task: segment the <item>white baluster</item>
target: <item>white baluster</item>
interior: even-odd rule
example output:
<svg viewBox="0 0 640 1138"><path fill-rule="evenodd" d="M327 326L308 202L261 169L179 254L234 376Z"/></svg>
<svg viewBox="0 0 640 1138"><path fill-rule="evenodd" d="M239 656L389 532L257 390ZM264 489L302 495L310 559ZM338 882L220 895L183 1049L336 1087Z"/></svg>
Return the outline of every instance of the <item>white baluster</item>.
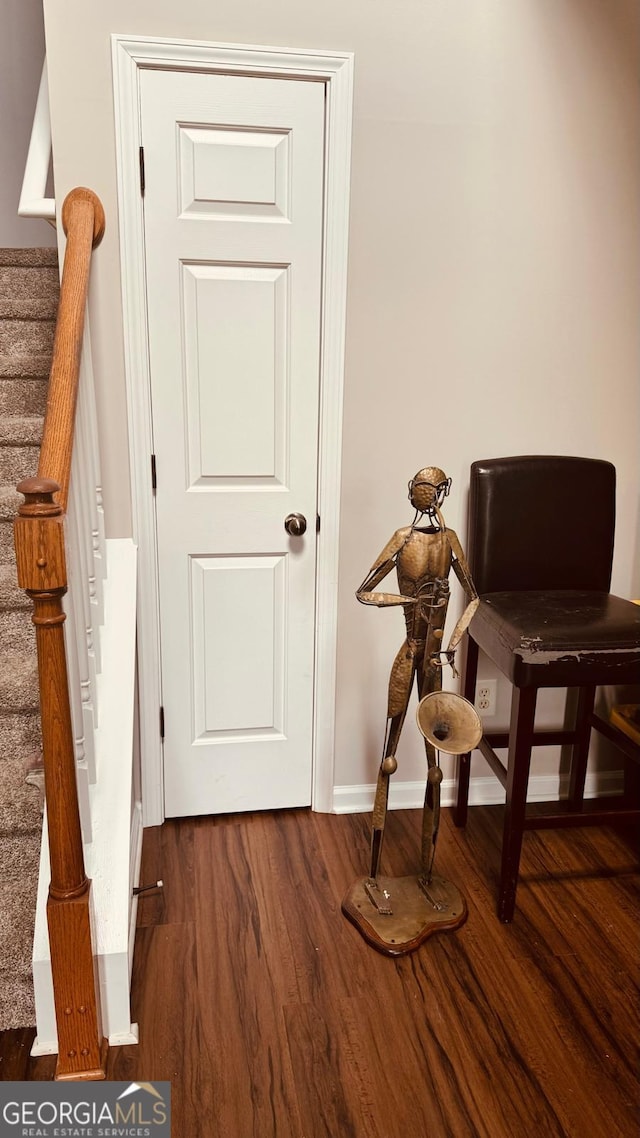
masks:
<svg viewBox="0 0 640 1138"><path fill-rule="evenodd" d="M83 509L82 482L82 470L80 466L80 456L76 448L73 458L69 497L69 503L73 502L73 512L75 519L79 561L82 573L82 599L84 607L88 650L95 662L95 672L99 673L101 669L100 658L100 642L94 624L97 614L95 607L91 605L90 592L90 583L93 567L93 558L88 520Z"/></svg>
<svg viewBox="0 0 640 1138"><path fill-rule="evenodd" d="M86 549L79 535L73 473L72 469L67 516L67 532L68 536L67 549L69 578L73 580L73 601L76 617L78 656L82 702L90 709L94 728L98 725L99 709L97 705L96 662L92 639L92 628L90 622L91 613L86 584L87 577L84 556Z"/></svg>
<svg viewBox="0 0 640 1138"><path fill-rule="evenodd" d="M102 483L95 389L95 383L93 366L89 312L87 307L83 340L84 392L83 413L85 417L88 445L92 460L92 477L91 486L93 503L91 512L93 545L95 558L100 561L100 573L96 565L96 578L106 579L106 571L104 513L102 499Z"/></svg>
<svg viewBox="0 0 640 1138"><path fill-rule="evenodd" d="M76 770L78 794L78 802L83 840L87 844L91 843L93 839L93 831L91 811L91 801L88 770L85 763L81 763L76 765Z"/></svg>
<svg viewBox="0 0 640 1138"><path fill-rule="evenodd" d="M95 410L95 393L89 333L85 323L85 330L76 417L76 446L78 454L78 470L83 472L78 488L83 504L83 517L87 526L89 581L89 597L95 613L93 622L95 638L99 639L98 628L104 620L103 590L104 568L104 557L98 513L97 489L99 481L99 459L97 438L94 433L91 409Z"/></svg>
<svg viewBox="0 0 640 1138"><path fill-rule="evenodd" d="M95 757L93 715L92 709L83 705L82 697L81 674L78 656L78 636L76 627L77 623L72 591L69 590L63 600L63 606L67 617L64 630L72 721L76 762L87 766L91 783L95 781Z"/></svg>
<svg viewBox="0 0 640 1138"><path fill-rule="evenodd" d="M88 645L95 655L97 673L101 670L100 640L99 636L100 616L97 604L93 603L96 592L95 583L95 569L89 503L89 496L87 492L85 455L86 447L79 421L76 418L76 427L69 498L73 505L77 526L77 535L79 543L79 555L83 576L83 591L85 595L85 613L87 624Z"/></svg>
<svg viewBox="0 0 640 1138"><path fill-rule="evenodd" d="M87 716L82 703L76 611L73 594L75 582L75 574L73 568L73 557L68 557L68 590L63 600L63 605L67 618L64 625L66 661L77 780L79 808L83 840L88 843L92 842L93 832L89 791L89 783L95 780L95 757L92 715ZM69 555L70 541L71 537L67 518L65 544Z"/></svg>

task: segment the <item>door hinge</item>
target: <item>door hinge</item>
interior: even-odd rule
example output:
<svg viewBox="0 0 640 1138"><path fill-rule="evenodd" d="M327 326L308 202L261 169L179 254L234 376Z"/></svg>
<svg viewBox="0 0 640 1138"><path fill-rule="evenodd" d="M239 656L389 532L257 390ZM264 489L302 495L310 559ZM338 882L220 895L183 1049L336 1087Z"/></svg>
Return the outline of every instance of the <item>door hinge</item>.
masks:
<svg viewBox="0 0 640 1138"><path fill-rule="evenodd" d="M139 146L139 159L140 181L140 190L142 196L145 192L145 169L144 150L143 146Z"/></svg>
<svg viewBox="0 0 640 1138"><path fill-rule="evenodd" d="M161 739L164 739L165 735L165 725L164 708L161 706L159 710L160 734Z"/></svg>
<svg viewBox="0 0 640 1138"><path fill-rule="evenodd" d="M320 527L321 521L320 516L321 515L317 514L316 519L316 532L319 533L320 531Z"/></svg>
<svg viewBox="0 0 640 1138"><path fill-rule="evenodd" d="M156 457L155 454L151 454L151 472L152 490L155 492L157 488Z"/></svg>

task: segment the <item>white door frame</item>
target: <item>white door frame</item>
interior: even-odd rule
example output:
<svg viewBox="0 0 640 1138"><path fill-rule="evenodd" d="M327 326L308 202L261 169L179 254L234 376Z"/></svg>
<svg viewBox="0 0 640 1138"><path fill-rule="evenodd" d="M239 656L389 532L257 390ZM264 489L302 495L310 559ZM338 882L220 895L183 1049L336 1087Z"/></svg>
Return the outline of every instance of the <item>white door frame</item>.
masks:
<svg viewBox="0 0 640 1138"><path fill-rule="evenodd" d="M318 498L321 523L317 549L312 808L318 811L333 811L338 552L350 163L353 76L353 54L172 40L113 34L112 45L122 290L134 539L138 545L138 668L144 826L159 825L164 820L163 755L159 719L161 692L159 604L155 513L151 482L152 427L147 329L143 200L140 190L139 149L141 145L139 83L140 70L149 68L306 79L324 82L326 93L322 320L321 328Z"/></svg>

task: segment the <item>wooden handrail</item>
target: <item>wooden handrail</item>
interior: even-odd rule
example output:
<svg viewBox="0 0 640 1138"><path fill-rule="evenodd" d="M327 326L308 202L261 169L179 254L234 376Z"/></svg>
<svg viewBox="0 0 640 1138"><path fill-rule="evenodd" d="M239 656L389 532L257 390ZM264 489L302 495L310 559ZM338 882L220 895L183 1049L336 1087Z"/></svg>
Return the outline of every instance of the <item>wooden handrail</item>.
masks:
<svg viewBox="0 0 640 1138"><path fill-rule="evenodd" d="M26 497L14 524L18 582L33 602L38 664L51 877L47 906L47 913L59 1052L55 1078L72 1080L105 1078L106 1044L102 1037L99 994L91 938L91 884L85 873L63 624L66 618L62 601L67 589L64 526L72 458L75 413L91 252L104 233L104 212L97 196L87 189L74 189L63 202L62 219L67 238L43 438L37 477L23 481L16 488Z"/></svg>
<svg viewBox="0 0 640 1138"><path fill-rule="evenodd" d="M76 188L66 196L62 209L62 223L67 239L49 383L47 406L37 475L59 483L58 502L65 512L67 507L80 362L92 248L98 245L104 233L105 221L103 208L97 195L85 188Z"/></svg>

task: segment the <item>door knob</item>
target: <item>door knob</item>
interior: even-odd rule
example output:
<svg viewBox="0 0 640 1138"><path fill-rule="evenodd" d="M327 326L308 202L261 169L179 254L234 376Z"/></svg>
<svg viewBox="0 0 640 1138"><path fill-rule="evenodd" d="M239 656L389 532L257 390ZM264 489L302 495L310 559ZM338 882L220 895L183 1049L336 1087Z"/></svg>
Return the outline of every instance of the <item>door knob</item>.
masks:
<svg viewBox="0 0 640 1138"><path fill-rule="evenodd" d="M307 526L306 518L301 513L291 513L284 519L284 528L289 535L299 537L305 533Z"/></svg>

